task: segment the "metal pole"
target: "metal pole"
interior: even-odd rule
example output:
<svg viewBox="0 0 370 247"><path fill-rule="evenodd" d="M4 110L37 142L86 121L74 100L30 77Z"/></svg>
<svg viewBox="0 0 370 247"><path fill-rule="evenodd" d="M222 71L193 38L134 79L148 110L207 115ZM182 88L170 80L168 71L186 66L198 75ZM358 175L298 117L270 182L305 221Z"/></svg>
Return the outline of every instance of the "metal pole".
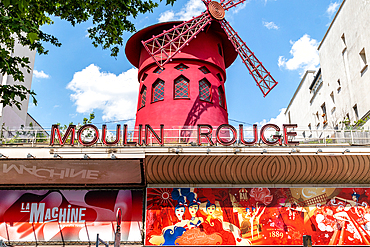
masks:
<svg viewBox="0 0 370 247"><path fill-rule="evenodd" d="M121 227L122 212L120 208L118 208L117 211L116 220L117 224L117 228L115 229L117 229L115 234L114 247L118 247L120 246L121 234L120 225Z"/></svg>

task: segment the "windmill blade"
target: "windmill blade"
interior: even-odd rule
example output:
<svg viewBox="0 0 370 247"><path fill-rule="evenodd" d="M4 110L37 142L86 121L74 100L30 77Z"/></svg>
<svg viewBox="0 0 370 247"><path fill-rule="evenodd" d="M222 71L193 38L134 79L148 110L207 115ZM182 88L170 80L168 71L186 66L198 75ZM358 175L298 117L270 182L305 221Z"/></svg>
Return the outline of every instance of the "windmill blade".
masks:
<svg viewBox="0 0 370 247"><path fill-rule="evenodd" d="M243 62L247 67L250 73L253 77L264 96L264 97L278 84L269 73L262 64L255 56L253 52L250 50L246 44L229 24L224 18L220 23L225 32L228 36L229 39L232 43Z"/></svg>
<svg viewBox="0 0 370 247"><path fill-rule="evenodd" d="M239 4L244 2L247 0L229 0L225 2L223 1L220 2L225 11L229 10L230 8L234 7Z"/></svg>
<svg viewBox="0 0 370 247"><path fill-rule="evenodd" d="M162 68L169 61L188 43L212 21L212 19L207 11L200 15L190 20L172 28L146 41L141 41L147 51L154 60L158 66Z"/></svg>

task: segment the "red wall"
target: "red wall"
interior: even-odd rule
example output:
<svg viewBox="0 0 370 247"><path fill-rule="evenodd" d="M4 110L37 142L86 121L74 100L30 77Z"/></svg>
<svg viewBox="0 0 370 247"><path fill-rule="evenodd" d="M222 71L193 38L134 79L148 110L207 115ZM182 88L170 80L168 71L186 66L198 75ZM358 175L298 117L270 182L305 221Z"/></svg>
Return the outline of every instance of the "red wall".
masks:
<svg viewBox="0 0 370 247"><path fill-rule="evenodd" d="M218 87L222 85L224 93L225 71L225 64L223 55L219 54L218 44L222 46L222 40L211 28L207 33L203 32L199 33L196 39L194 39L179 53L175 56L173 60L164 66L165 70L158 74L152 72L158 67L143 47L141 50L139 66L140 92L144 84L147 88L146 103L144 107L140 108L140 101L138 107L135 126L149 124L154 128L159 128L159 124L164 124L166 129L171 128L181 128L184 126L193 126L199 124L210 124L214 126L218 126L222 124L228 123L228 119L227 106L221 107L219 103L218 91ZM174 99L174 81L181 75L185 76L190 82L189 85L189 99ZM199 81L205 77L211 84L211 89L212 97L211 102L206 102L199 99ZM152 85L158 78L165 81L164 100L156 102L152 102ZM182 63L190 68L182 71L173 68ZM198 69L204 65L211 73L205 74ZM142 77L145 72L147 76L143 82ZM222 81L220 81L217 75L218 73L222 76Z"/></svg>

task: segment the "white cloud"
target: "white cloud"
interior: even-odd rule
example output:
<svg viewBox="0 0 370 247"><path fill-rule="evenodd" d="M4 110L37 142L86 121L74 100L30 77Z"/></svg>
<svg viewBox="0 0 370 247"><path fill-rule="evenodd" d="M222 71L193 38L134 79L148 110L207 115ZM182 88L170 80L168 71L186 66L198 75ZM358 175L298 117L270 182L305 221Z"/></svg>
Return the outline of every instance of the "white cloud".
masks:
<svg viewBox="0 0 370 247"><path fill-rule="evenodd" d="M232 13L236 14L237 13L241 10L245 8L247 4L248 2L249 4L249 0L248 0L243 3L238 5L234 8L232 8Z"/></svg>
<svg viewBox="0 0 370 247"><path fill-rule="evenodd" d="M116 120L135 118L139 85L137 78L137 69L133 68L125 72L123 72L118 76L112 73L106 72L101 72L99 67L93 64L92 64L81 71L75 73L71 82L70 81L66 88L75 92L69 96L73 102L74 101L77 107L76 111L79 113L90 113L96 109L103 110L103 121Z"/></svg>
<svg viewBox="0 0 370 247"><path fill-rule="evenodd" d="M286 124L286 119L285 114L286 108L283 108L278 111L280 111L277 117L273 118L272 118L269 120L264 119L260 122L256 124L259 124L257 125L262 127L264 125L269 123L274 124L275 124L281 128L283 124Z"/></svg>
<svg viewBox="0 0 370 247"><path fill-rule="evenodd" d="M319 60L319 56L317 48L319 43L316 39L311 39L309 35L305 34L298 40L294 42L290 41L292 45L290 52L293 58L288 59L283 56L280 56L278 62L278 66L290 70L298 70L302 76L306 70L312 69L314 70L318 68L320 62Z"/></svg>
<svg viewBox="0 0 370 247"><path fill-rule="evenodd" d="M43 71L41 71L33 70L33 75L35 78L39 78L44 79L50 78L50 76Z"/></svg>
<svg viewBox="0 0 370 247"><path fill-rule="evenodd" d="M171 10L167 10L169 11L166 11L160 14L160 16L158 20L160 22L165 22L170 21L175 19L174 15L175 17L175 15L173 11Z"/></svg>
<svg viewBox="0 0 370 247"><path fill-rule="evenodd" d="M332 17L334 13L336 13L337 10L340 4L337 2L333 2L335 3L330 3L326 11L328 15L331 18Z"/></svg>
<svg viewBox="0 0 370 247"><path fill-rule="evenodd" d="M186 21L191 19L196 16L200 15L205 9L206 11L206 7L202 1L198 0L189 0L182 9L178 12L174 13L172 10L166 11L160 14L160 16L158 20L159 22L163 22L179 20L184 20Z"/></svg>
<svg viewBox="0 0 370 247"><path fill-rule="evenodd" d="M273 22L267 22L263 21L263 25L267 28L269 29L273 29L277 30L280 28Z"/></svg>

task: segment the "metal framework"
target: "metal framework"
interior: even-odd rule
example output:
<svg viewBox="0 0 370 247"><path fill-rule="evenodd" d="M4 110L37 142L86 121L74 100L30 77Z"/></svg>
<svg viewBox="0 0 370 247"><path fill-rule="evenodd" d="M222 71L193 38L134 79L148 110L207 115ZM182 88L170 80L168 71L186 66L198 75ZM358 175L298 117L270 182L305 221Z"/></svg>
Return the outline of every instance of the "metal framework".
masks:
<svg viewBox="0 0 370 247"><path fill-rule="evenodd" d="M208 0L202 0L207 7L207 10L200 15L178 25L156 36L154 36L150 39L142 42L143 45L158 66L161 68L173 58L177 53L181 52L181 49L191 41L199 32L204 31L205 27L213 21L218 21L244 63L247 67L250 73L265 97L277 84L277 83L274 79L245 43L224 18L226 11L246 1L244 0L221 0L219 2Z"/></svg>

